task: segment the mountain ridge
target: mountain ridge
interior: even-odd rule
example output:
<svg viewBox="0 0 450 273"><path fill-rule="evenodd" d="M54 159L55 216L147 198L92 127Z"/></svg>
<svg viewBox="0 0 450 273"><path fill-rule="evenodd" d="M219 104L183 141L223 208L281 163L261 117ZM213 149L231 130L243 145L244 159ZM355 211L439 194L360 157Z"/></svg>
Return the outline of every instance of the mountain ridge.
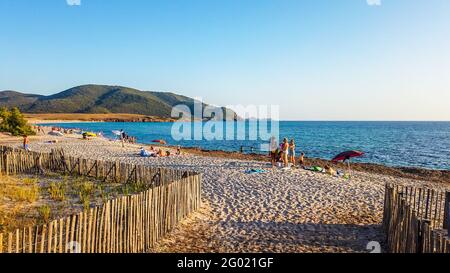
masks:
<svg viewBox="0 0 450 273"><path fill-rule="evenodd" d="M116 113L145 115L165 118L171 118L172 108L178 105L186 105L193 114L194 105L197 101L189 97L169 92L143 91L136 89L122 86L110 85L102 85L88 84L71 88L48 96L24 93L11 90L0 91L0 107L17 107L24 113L36 114L55 113L104 114L118 114ZM230 111L231 116L235 121L240 119L236 113L230 109L221 106L222 110ZM202 103L203 108L210 105ZM193 117L197 119L202 117Z"/></svg>

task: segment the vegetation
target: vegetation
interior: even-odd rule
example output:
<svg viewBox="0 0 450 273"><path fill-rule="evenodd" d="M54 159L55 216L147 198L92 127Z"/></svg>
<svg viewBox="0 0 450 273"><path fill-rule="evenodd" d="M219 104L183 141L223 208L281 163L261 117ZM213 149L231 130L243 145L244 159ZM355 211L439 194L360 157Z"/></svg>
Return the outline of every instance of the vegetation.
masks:
<svg viewBox="0 0 450 273"><path fill-rule="evenodd" d="M46 120L50 121L59 120L75 121L73 120L82 121L94 121L117 122L173 122L177 120L173 118L162 118L154 116L143 115L135 114L116 114L112 113L104 114L94 114L72 113L59 113L55 114L53 113L35 114L31 114L27 113L24 117L28 120Z"/></svg>
<svg viewBox="0 0 450 273"><path fill-rule="evenodd" d="M51 198L55 201L64 201L65 199L65 184L63 183L51 182L48 191L49 193Z"/></svg>
<svg viewBox="0 0 450 273"><path fill-rule="evenodd" d="M47 205L40 206L38 210L40 217L44 223L48 223L50 219L51 215L51 207Z"/></svg>
<svg viewBox="0 0 450 273"><path fill-rule="evenodd" d="M96 190L96 186L92 182L88 181L79 180L77 181L76 182L76 189L78 192L80 202L83 206L84 210L88 210L90 207L91 199L94 195Z"/></svg>
<svg viewBox="0 0 450 273"><path fill-rule="evenodd" d="M14 201L20 202L24 202L33 203L39 198L40 194L40 190L38 185L34 185L23 187L25 186L19 186L7 184L4 184L0 185L0 196Z"/></svg>
<svg viewBox="0 0 450 273"><path fill-rule="evenodd" d="M72 214L81 209L87 211L93 206L99 205L119 196L134 194L147 190L150 185L143 183L131 183L125 184L104 183L85 177L62 176L55 173L49 173L45 176L39 177L25 175L23 176L0 176L0 233L5 232L11 232L22 227L48 223L54 219L58 219Z"/></svg>
<svg viewBox="0 0 450 273"><path fill-rule="evenodd" d="M15 136L24 135L34 135L35 133L25 119L24 116L16 106L10 110L4 107L0 108L0 121L1 119L0 128L0 132L8 132Z"/></svg>

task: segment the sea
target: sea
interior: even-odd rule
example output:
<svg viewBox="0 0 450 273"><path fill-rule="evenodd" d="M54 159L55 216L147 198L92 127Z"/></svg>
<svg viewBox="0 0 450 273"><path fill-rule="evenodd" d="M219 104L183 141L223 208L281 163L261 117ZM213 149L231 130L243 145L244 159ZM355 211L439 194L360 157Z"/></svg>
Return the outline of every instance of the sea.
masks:
<svg viewBox="0 0 450 273"><path fill-rule="evenodd" d="M359 162L375 163L397 167L417 167L431 169L450 170L450 122L341 122L309 121L282 121L278 123L279 138L295 139L297 153L304 152L307 157L329 159L344 151L351 150L363 151L365 155L352 161ZM76 123L50 123L44 125L66 128L77 128L85 131L100 132L105 136L112 139L116 138L113 131L122 129L129 135L137 138L138 143L150 144L155 140L164 140L169 145L179 145L189 147L197 147L208 150L240 151L243 146L245 152L266 153L260 146L267 143L267 132L262 137L256 136L251 129L251 121L237 121L239 122L209 123L187 123L183 124L175 123L128 123L98 122ZM270 132L271 126L266 131Z"/></svg>

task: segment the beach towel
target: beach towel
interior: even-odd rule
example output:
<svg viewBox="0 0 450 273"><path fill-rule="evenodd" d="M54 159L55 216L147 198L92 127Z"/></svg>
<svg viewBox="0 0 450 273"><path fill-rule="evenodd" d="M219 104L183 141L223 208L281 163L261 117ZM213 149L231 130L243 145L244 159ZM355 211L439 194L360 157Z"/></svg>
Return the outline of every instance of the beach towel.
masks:
<svg viewBox="0 0 450 273"><path fill-rule="evenodd" d="M267 171L260 169L252 169L245 171L245 173L250 174L257 174L266 173Z"/></svg>
<svg viewBox="0 0 450 273"><path fill-rule="evenodd" d="M47 134L49 135L56 136L60 136L60 137L64 136L64 134L60 132L56 131L52 131Z"/></svg>

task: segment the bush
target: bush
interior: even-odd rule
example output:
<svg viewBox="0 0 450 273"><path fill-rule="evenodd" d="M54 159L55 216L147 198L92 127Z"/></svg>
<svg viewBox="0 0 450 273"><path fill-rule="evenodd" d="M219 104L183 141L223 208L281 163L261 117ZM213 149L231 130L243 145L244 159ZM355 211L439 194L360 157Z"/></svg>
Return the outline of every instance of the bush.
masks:
<svg viewBox="0 0 450 273"><path fill-rule="evenodd" d="M65 185L62 183L51 182L48 191L50 195L51 198L55 201L64 201L65 199Z"/></svg>
<svg viewBox="0 0 450 273"><path fill-rule="evenodd" d="M24 116L16 106L10 110L4 107L0 109L0 121L1 119L0 128L0 132L8 132L15 136L24 135L35 135L35 133L25 119Z"/></svg>
<svg viewBox="0 0 450 273"><path fill-rule="evenodd" d="M51 209L48 205L44 205L40 207L39 206L38 211L42 221L45 223L48 223L50 219L51 215Z"/></svg>

